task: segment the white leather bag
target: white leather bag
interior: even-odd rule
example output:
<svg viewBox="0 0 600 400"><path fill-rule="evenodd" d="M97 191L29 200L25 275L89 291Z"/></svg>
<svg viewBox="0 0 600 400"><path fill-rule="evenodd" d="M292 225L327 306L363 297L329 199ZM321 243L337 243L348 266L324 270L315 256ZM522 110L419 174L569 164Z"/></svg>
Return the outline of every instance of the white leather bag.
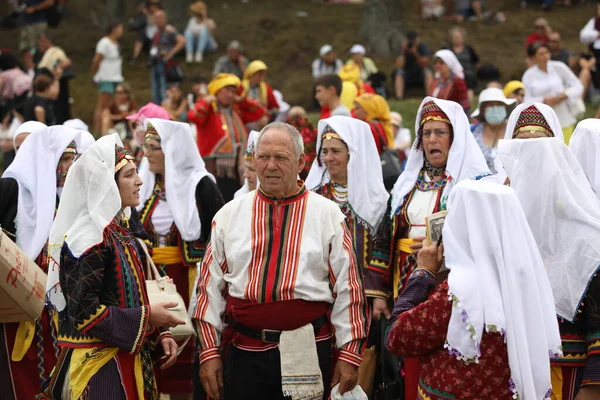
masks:
<svg viewBox="0 0 600 400"><path fill-rule="evenodd" d="M148 252L146 244L142 240L138 239L140 245L145 253L147 261L146 276L146 286L149 302L151 306L155 304L168 302L177 303L177 306L168 310L179 319L185 321L185 324L170 328L170 331L178 345L178 356L191 338L195 334L191 320L186 309L184 300L178 292L176 286L168 276L161 277L159 272Z"/></svg>

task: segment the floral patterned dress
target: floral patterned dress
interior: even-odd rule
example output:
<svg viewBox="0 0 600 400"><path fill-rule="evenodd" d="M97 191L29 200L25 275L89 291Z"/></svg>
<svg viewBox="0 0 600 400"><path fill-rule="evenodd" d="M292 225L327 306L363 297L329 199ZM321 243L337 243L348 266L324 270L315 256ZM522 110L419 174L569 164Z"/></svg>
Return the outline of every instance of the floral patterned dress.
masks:
<svg viewBox="0 0 600 400"><path fill-rule="evenodd" d="M391 352L404 357L420 357L420 378L418 388L418 400L437 400L458 399L462 400L491 399L503 400L513 399L507 350L503 336L499 333L484 332L480 345L481 355L478 363L467 364L454 356L445 348L447 331L453 305L448 294L447 279L428 295L435 284L433 277L417 268L412 274L405 291L400 296L393 312L399 315L387 334L387 347Z"/></svg>

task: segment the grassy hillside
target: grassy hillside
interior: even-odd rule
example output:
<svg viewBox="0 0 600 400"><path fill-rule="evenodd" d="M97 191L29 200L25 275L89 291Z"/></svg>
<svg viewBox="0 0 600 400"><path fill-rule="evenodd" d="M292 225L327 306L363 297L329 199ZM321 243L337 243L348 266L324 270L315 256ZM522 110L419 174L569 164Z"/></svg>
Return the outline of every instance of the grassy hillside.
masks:
<svg viewBox="0 0 600 400"><path fill-rule="evenodd" d="M312 83L310 65L322 44L329 43L335 46L341 58L346 59L348 50L353 43L360 42L359 29L362 16L362 5L329 4L314 0L246 0L208 1L209 14L218 23L217 38L220 48L217 53L207 55L203 63L183 66L187 78L196 75L210 77L214 60L225 52L224 48L230 40L237 39L242 42L250 59L262 59L270 68L268 78L275 88L279 89L290 104L311 105ZM532 30L534 18L545 16L553 28L561 33L567 48L577 53L584 50L578 39L579 31L593 14L593 5L582 5L572 8L557 8L551 13L542 13L536 5L524 10L520 9L516 0L486 0L487 8L504 11L508 22L498 25L486 25L476 22L463 22L471 43L479 53L483 64L493 63L499 67L504 81L520 77L525 68L524 61L525 56L524 45L525 36ZM74 114L90 123L96 100L96 91L89 70L96 43L104 33L89 20L85 1L70 1L69 13L59 28L54 30L55 42L64 48L74 62L77 76L71 83ZM402 4L405 30L414 29L421 33L423 40L435 51L445 43L446 33L454 24L448 21L423 21L419 19L416 0L397 1ZM124 62L124 74L133 87L139 104L150 100L149 69L142 63L131 66ZM409 100L404 102L392 102L392 109L403 111L407 125L411 126L419 102ZM16 48L18 44L18 30L0 32L0 47ZM135 33L128 32L122 40L123 53L127 59L132 51ZM387 73L393 69L393 60L373 57L380 69ZM134 14L134 0L128 6L129 15Z"/></svg>

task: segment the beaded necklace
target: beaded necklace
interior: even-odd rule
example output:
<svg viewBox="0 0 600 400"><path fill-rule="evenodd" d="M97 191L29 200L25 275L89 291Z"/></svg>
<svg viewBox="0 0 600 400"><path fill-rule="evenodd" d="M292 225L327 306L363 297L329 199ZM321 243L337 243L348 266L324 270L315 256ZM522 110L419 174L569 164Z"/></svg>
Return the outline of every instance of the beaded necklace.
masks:
<svg viewBox="0 0 600 400"><path fill-rule="evenodd" d="M446 173L446 166L440 167L434 167L434 166L430 164L428 160L426 160L425 163L424 168L430 180L432 180L436 177L440 176L441 177L445 177Z"/></svg>
<svg viewBox="0 0 600 400"><path fill-rule="evenodd" d="M444 174L441 179L435 181L429 181L429 182L425 180L425 168L420 171L416 182L415 183L415 187L422 191L426 191L437 190L441 188L445 187L448 181L448 177Z"/></svg>
<svg viewBox="0 0 600 400"><path fill-rule="evenodd" d="M339 184L332 181L330 186L331 188L331 193L335 201L341 204L344 204L348 202L348 186L346 185Z"/></svg>

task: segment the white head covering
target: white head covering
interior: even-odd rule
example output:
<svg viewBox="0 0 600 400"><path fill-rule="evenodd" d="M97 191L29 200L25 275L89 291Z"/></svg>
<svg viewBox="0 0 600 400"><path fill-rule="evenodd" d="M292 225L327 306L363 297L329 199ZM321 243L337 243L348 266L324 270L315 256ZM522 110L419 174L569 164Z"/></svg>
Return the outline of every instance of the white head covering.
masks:
<svg viewBox="0 0 600 400"><path fill-rule="evenodd" d="M481 91L479 95L478 104L478 108L470 116L474 118L479 116L481 107L483 103L490 102L501 102L508 106L513 105L516 101L516 99L510 99L506 98L502 90L498 88L493 87L491 88L487 88Z"/></svg>
<svg viewBox="0 0 600 400"><path fill-rule="evenodd" d="M425 97L419 108L415 124L415 132L419 132L423 105L431 101L435 102L448 117L453 127L453 141L450 148L446 168L446 173L451 179L445 187L443 196L447 197L454 185L464 179L471 179L490 174L484 157L470 130L470 125L462 107L457 103L450 101L438 99L431 97ZM393 216L405 197L413 188L425 161L425 155L423 149L417 149L418 140L415 140L409 154L405 169L396 182L392 191L392 207L391 212Z"/></svg>
<svg viewBox="0 0 600 400"><path fill-rule="evenodd" d="M366 50L365 47L359 44L356 44L352 46L350 50L350 54L362 54L362 55L366 54Z"/></svg>
<svg viewBox="0 0 600 400"><path fill-rule="evenodd" d="M215 178L205 169L205 164L199 153L197 145L194 141L192 132L189 124L161 119L152 118L145 120L155 128L161 140L161 145L165 161L165 184L166 198L177 229L185 241L197 240L201 234L201 225L195 196L197 186L201 179L208 176L215 182ZM155 174L150 171L148 160L145 156L139 168L139 173L144 183L140 192L140 204L137 209L141 210L151 195L155 185Z"/></svg>
<svg viewBox="0 0 600 400"><path fill-rule="evenodd" d="M453 302L447 337L449 353L470 362L480 357L480 345L484 331L501 333L505 337L512 380L516 386L512 391L522 399L544 399L551 386L549 354L560 354L561 341L551 288L536 243L514 190L508 187L486 182L465 180L456 185L449 198L449 212L443 228L444 253L446 265L450 270L448 280L449 290Z"/></svg>
<svg viewBox="0 0 600 400"><path fill-rule="evenodd" d="M363 221L374 231L381 221L386 209L389 195L384 186L379 155L369 125L362 121L344 116L335 116L319 121L316 148L319 155L322 144L322 135L328 125L343 139L349 150L349 161L347 166L348 182L348 201L356 217ZM331 181L324 162L321 166L316 159L312 166L305 183L307 188L314 190Z"/></svg>
<svg viewBox="0 0 600 400"><path fill-rule="evenodd" d="M444 49L437 51L434 55L434 59L439 58L443 60L445 64L449 67L450 70L453 75L459 78L464 79L464 71L463 67L460 62L456 56L451 50ZM439 73L436 73L436 78L440 77Z"/></svg>
<svg viewBox="0 0 600 400"><path fill-rule="evenodd" d="M506 128L505 135L505 139L512 139L515 127L520 116L523 111L533 105L538 109L545 119L552 131L555 137L564 140L563 133L557 115L551 107L545 104L531 101L527 101L515 107L509 118Z"/></svg>
<svg viewBox="0 0 600 400"><path fill-rule="evenodd" d="M259 132L253 129L248 136L247 144L247 148L246 152L253 154L256 142L256 140L259 136ZM250 192L247 179L245 179L244 184L240 189L235 192L234 197L235 198L242 196ZM258 179L257 184L258 186Z"/></svg>
<svg viewBox="0 0 600 400"><path fill-rule="evenodd" d="M581 299L585 294L588 283L600 264L600 208L597 198L577 161L561 138L537 138L529 139L501 140L499 144L499 155L514 189L518 196L541 253L553 290L557 314L570 321L574 321Z"/></svg>
<svg viewBox="0 0 600 400"><path fill-rule="evenodd" d="M43 130L48 126L38 121L28 121L19 125L12 135L13 141L20 135L26 133L32 133ZM17 150L16 145L14 143L15 150Z"/></svg>
<svg viewBox="0 0 600 400"><path fill-rule="evenodd" d="M564 138L560 123L553 109L545 104L531 101L527 101L516 107L510 115L506 128L504 140L509 140L513 139L514 131L521 113L528 108L534 105L541 113L551 129L555 137L564 140ZM496 182L502 184L506 181L507 175L502 164L502 160L497 155L494 161L494 166L497 172L491 179Z"/></svg>
<svg viewBox="0 0 600 400"><path fill-rule="evenodd" d="M66 126L70 127L77 130L81 130L87 132L89 132L89 128L87 124L80 119L72 119L65 121L63 125Z"/></svg>
<svg viewBox="0 0 600 400"><path fill-rule="evenodd" d="M58 211L49 237L49 270L46 290L48 302L59 311L63 310L66 304L59 281L60 255L63 244L65 241L74 257L80 257L86 250L103 241L103 234L104 230L120 211L122 206L121 198L115 178L115 148L122 145L119 135L115 133L101 138L90 147L72 166L67 177Z"/></svg>
<svg viewBox="0 0 600 400"><path fill-rule="evenodd" d="M568 145L587 177L598 198L600 199L600 163L599 159L600 155L600 119L590 118L579 122Z"/></svg>
<svg viewBox="0 0 600 400"><path fill-rule="evenodd" d="M57 167L61 157L70 143L75 140L78 154L84 153L94 140L91 135L64 126L52 126L32 133L23 144L17 153L13 162L3 174L3 178L12 178L16 180L19 186L17 219L17 244L27 255L33 259L37 257L48 239L55 211L57 190Z"/></svg>

